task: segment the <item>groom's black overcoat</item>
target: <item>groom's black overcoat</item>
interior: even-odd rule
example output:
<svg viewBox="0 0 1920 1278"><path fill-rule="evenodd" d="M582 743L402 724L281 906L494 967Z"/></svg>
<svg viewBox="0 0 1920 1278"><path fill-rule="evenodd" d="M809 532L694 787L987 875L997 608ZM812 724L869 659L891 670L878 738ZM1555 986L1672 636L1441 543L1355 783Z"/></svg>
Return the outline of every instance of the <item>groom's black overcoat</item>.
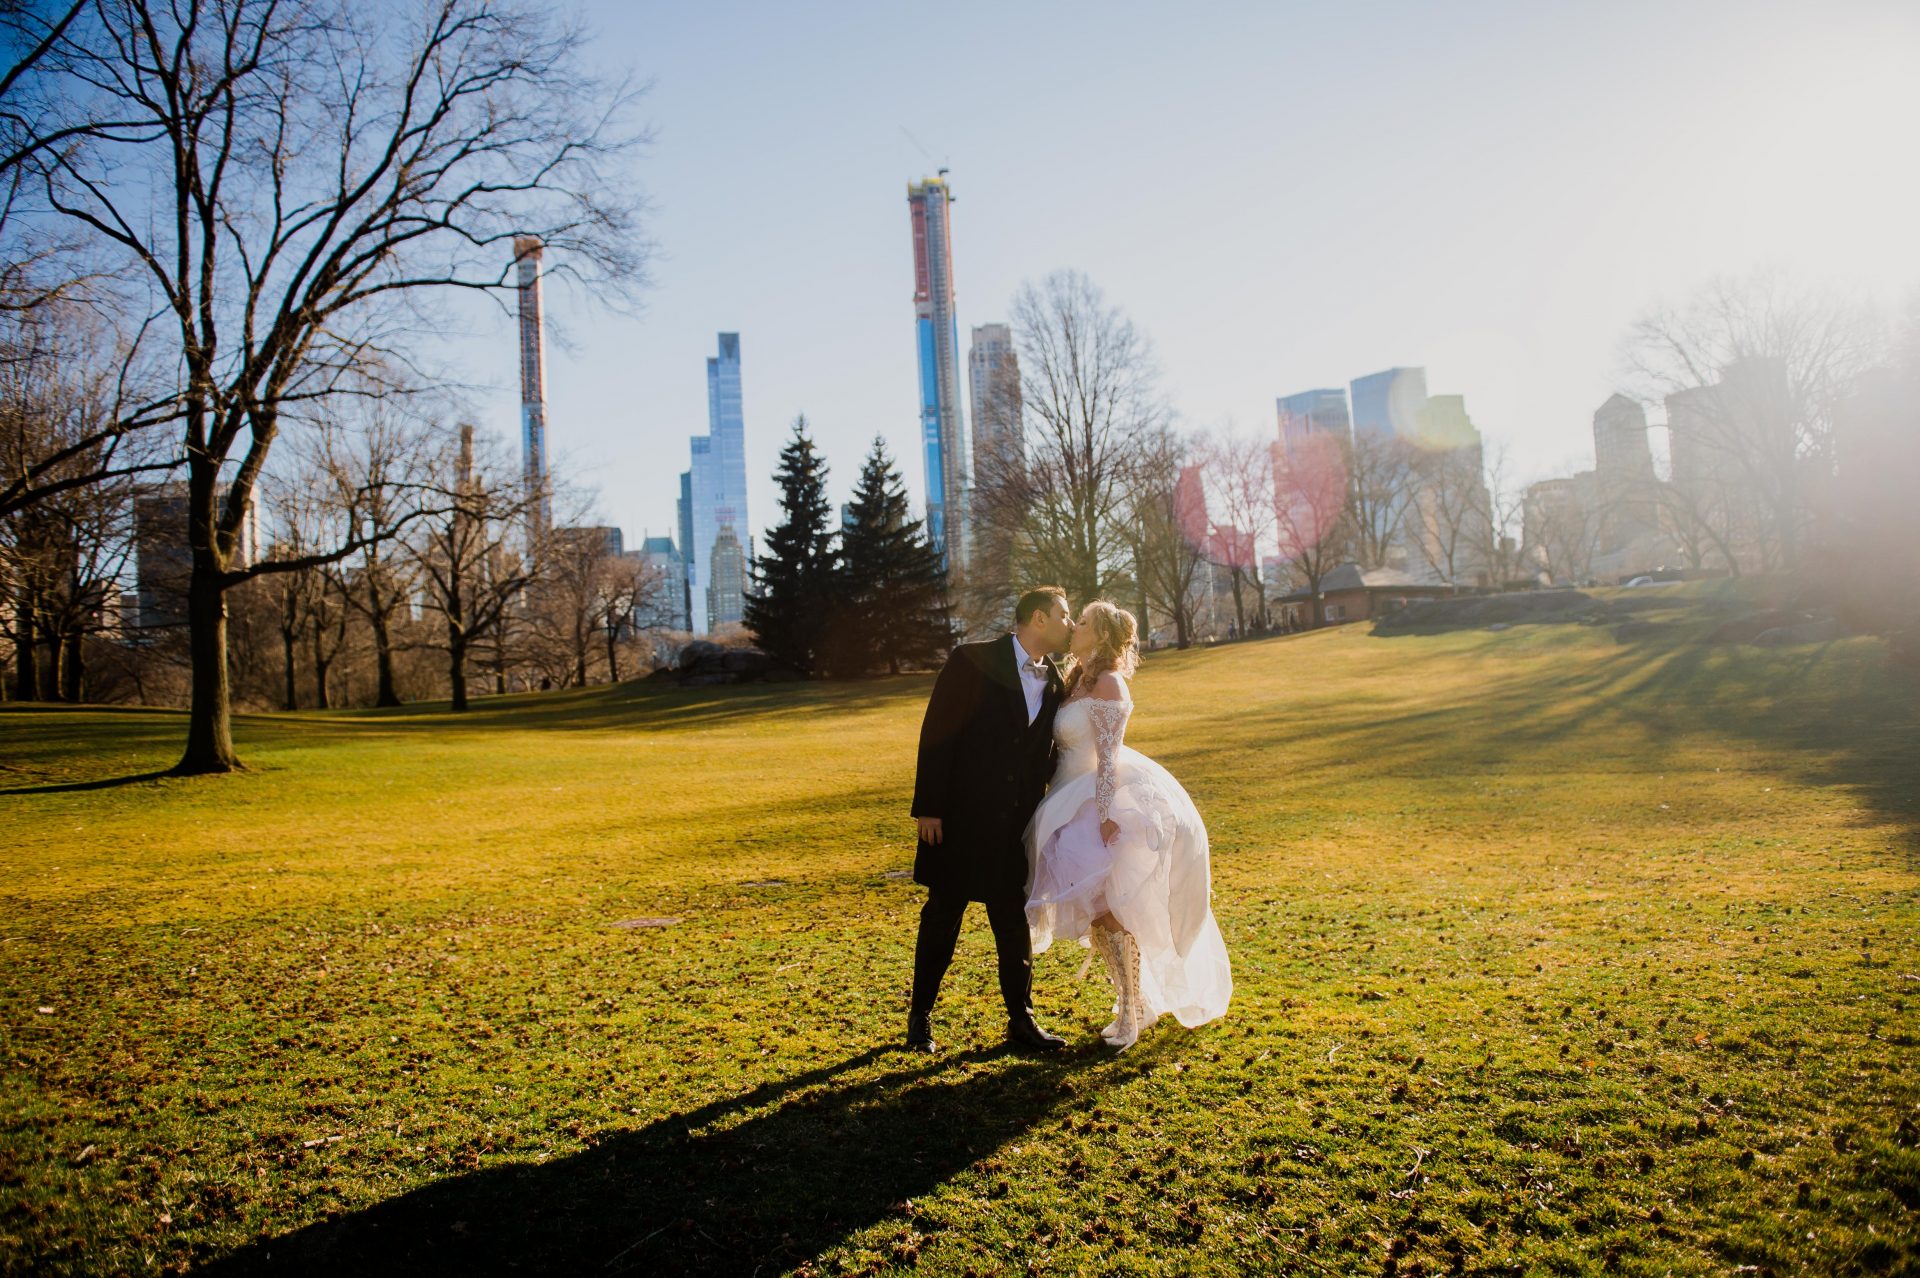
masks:
<svg viewBox="0 0 1920 1278"><path fill-rule="evenodd" d="M922 724L912 816L942 818L944 840L938 845L919 842L914 871L915 881L935 890L983 902L1024 893L1028 871L1022 836L1043 795L1056 763L1051 726L1064 684L1050 657L1046 690L1039 713L1029 725L1013 636L993 640L956 646L938 677Z"/></svg>

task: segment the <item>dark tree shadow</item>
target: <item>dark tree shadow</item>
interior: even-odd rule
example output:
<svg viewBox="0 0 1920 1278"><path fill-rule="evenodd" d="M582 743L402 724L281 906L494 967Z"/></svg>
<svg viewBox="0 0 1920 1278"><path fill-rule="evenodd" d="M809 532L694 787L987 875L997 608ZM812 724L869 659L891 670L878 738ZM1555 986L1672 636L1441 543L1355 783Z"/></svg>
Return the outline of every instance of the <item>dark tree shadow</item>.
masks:
<svg viewBox="0 0 1920 1278"><path fill-rule="evenodd" d="M545 1164L519 1164L450 1177L366 1209L251 1244L201 1269L209 1275L272 1273L361 1275L500 1272L572 1274L754 1273L787 1269L889 1214L896 1204L926 1193L1056 1113L1084 1103L1092 1092L1150 1069L1157 1055L1147 1043L1117 1058L1098 1046L986 1068L969 1067L1000 1054L998 1048L925 1059L879 1048L635 1130L608 1134L585 1152ZM883 1060L900 1063L879 1076L837 1086L833 1080Z"/></svg>
<svg viewBox="0 0 1920 1278"><path fill-rule="evenodd" d="M173 775L172 771L163 769L121 776L63 783L54 783L5 789L0 789L0 796L68 793L105 790L138 783L159 780Z"/></svg>

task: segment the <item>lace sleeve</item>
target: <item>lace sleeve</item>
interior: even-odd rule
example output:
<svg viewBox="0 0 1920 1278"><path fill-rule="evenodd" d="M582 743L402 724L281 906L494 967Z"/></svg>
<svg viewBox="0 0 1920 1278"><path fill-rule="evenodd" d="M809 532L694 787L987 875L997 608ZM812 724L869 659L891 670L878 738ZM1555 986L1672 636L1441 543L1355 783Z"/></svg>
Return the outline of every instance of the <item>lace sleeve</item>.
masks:
<svg viewBox="0 0 1920 1278"><path fill-rule="evenodd" d="M1125 729L1132 707L1130 702L1095 698L1088 701L1088 714L1093 728L1097 759L1096 790L1097 812L1102 821L1107 820L1116 788L1116 764Z"/></svg>

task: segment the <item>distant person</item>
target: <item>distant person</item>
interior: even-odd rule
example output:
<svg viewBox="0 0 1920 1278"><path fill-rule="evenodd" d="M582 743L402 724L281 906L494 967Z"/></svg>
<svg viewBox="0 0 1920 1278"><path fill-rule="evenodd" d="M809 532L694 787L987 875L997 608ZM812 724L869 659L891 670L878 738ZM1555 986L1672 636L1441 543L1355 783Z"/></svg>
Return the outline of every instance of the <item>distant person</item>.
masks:
<svg viewBox="0 0 1920 1278"><path fill-rule="evenodd" d="M934 1052L931 1015L970 901L984 903L996 943L1000 992L1006 1007L1008 1043L1031 1051L1063 1048L1065 1040L1040 1028L1031 1009L1032 957L1025 904L1028 867L1022 835L1045 790L1054 765L1053 717L1064 691L1064 676L1049 654L1066 649L1073 626L1066 596L1057 586L1028 590L1017 602L1015 632L994 640L956 646L936 680L922 725L912 810L919 833L913 879L929 889L919 922L906 1044L910 1050Z"/></svg>
<svg viewBox="0 0 1920 1278"><path fill-rule="evenodd" d="M1072 628L1070 674L1052 729L1061 762L1025 836L1033 873L1026 909L1034 952L1044 952L1055 939L1085 940L1102 955L1116 992L1115 1020L1100 1032L1107 1043L1124 1050L1165 1013L1191 1028L1224 1015L1233 987L1227 951L1211 910L1208 835L1199 813L1183 788L1163 767L1122 743L1133 706L1127 682L1138 661L1136 620L1130 612L1102 600L1088 604Z"/></svg>

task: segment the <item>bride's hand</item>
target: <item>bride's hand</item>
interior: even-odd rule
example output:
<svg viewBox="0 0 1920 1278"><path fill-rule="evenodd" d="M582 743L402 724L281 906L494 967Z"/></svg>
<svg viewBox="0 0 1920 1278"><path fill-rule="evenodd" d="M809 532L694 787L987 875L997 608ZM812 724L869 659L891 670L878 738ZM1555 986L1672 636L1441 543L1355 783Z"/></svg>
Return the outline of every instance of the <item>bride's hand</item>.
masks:
<svg viewBox="0 0 1920 1278"><path fill-rule="evenodd" d="M1120 828L1114 820L1103 820L1100 826L1103 843L1111 844L1120 832Z"/></svg>

